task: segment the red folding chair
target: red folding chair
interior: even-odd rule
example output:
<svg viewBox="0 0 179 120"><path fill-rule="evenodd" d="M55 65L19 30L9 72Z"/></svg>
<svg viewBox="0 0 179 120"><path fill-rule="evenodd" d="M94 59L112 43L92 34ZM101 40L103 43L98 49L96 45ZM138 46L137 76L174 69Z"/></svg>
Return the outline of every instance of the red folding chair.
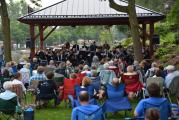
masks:
<svg viewBox="0 0 179 120"><path fill-rule="evenodd" d="M75 93L74 88L76 84L77 84L76 79L71 79L65 78L64 82L63 91L63 99L66 100L68 99L68 95L73 95L71 96L75 97Z"/></svg>
<svg viewBox="0 0 179 120"><path fill-rule="evenodd" d="M80 86L81 85L83 78L87 75L84 73L76 73L76 75L78 80L77 84L78 82Z"/></svg>
<svg viewBox="0 0 179 120"><path fill-rule="evenodd" d="M143 85L139 80L139 75L137 74L131 75L127 75L123 74L122 76L122 80L125 85L126 85L125 90L126 93L133 92L134 92L134 93L139 91L142 90L143 86Z"/></svg>

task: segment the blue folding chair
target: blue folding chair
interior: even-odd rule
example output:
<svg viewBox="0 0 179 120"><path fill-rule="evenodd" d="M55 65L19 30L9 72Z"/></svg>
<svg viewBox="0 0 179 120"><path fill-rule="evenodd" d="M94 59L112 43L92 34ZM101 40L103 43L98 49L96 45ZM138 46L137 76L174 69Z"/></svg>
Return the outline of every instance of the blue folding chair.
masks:
<svg viewBox="0 0 179 120"><path fill-rule="evenodd" d="M171 115L171 108L169 103L167 99L165 97L163 101L164 102L162 102L159 104L155 104L147 102L144 102L144 112L143 110L144 114L146 110L150 108L155 108L159 110L160 114L160 119L163 120L168 120L168 119Z"/></svg>
<svg viewBox="0 0 179 120"><path fill-rule="evenodd" d="M99 91L100 87L100 76L96 76L98 77L91 77L92 83L91 83L93 86L95 90L95 91Z"/></svg>
<svg viewBox="0 0 179 120"><path fill-rule="evenodd" d="M130 103L127 97L124 97L124 88L125 88L124 84L120 84L117 88L112 86L113 85L107 84L106 86L107 98L104 104L104 108L105 112L113 112L122 111L131 110L132 108Z"/></svg>
<svg viewBox="0 0 179 120"><path fill-rule="evenodd" d="M77 100L79 99L74 99L72 95L68 95L68 98L71 104L71 107L74 108L81 105L79 101ZM90 99L89 102L89 104L97 105L97 101L94 99Z"/></svg>
<svg viewBox="0 0 179 120"><path fill-rule="evenodd" d="M102 107L101 107L95 111L91 113L86 113L80 110L77 110L77 113L76 120L106 120L105 115L103 111Z"/></svg>
<svg viewBox="0 0 179 120"><path fill-rule="evenodd" d="M76 85L75 88L75 94L77 99L81 91L87 91L91 99L93 97L94 93L94 87L91 85L83 88L78 85Z"/></svg>

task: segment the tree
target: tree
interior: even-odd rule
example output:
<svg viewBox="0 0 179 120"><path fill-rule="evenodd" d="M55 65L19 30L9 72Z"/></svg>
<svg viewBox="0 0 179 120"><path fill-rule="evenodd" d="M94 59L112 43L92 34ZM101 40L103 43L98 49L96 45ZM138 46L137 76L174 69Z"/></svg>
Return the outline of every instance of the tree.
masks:
<svg viewBox="0 0 179 120"><path fill-rule="evenodd" d="M2 30L4 42L4 49L5 61L8 62L12 60L11 55L11 44L10 29L10 20L8 14L7 5L5 0L0 0L0 4L1 4L0 8L0 12L2 23Z"/></svg>
<svg viewBox="0 0 179 120"><path fill-rule="evenodd" d="M178 23L179 19L179 13L178 15L179 11L179 0L176 0L174 5L171 11L171 14L170 12L168 19L169 17L169 20L178 26L179 26L179 21Z"/></svg>
<svg viewBox="0 0 179 120"><path fill-rule="evenodd" d="M131 35L133 40L134 56L137 61L141 61L143 57L142 56L142 46L140 41L139 30L138 28L139 26L136 13L135 4L135 0L128 0L128 6L123 6L118 4L113 1L115 0L109 0L109 3L110 7L118 11L123 12L128 14L129 18L130 27L131 31Z"/></svg>
<svg viewBox="0 0 179 120"><path fill-rule="evenodd" d="M1 23L2 27L2 29L4 44L4 51L5 61L8 62L12 60L11 53L11 39L10 24L10 20L9 18L7 5L5 0L0 0L0 12L2 25ZM42 0L32 0L32 4L33 3L37 6L39 7L40 6L39 2ZM13 0L10 0L10 3L13 3ZM15 16L16 18L16 15Z"/></svg>

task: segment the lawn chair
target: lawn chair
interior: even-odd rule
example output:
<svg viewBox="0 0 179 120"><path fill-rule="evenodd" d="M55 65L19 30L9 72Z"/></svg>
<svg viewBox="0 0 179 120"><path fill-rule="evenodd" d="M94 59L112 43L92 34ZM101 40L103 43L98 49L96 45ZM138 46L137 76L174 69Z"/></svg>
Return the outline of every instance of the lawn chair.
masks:
<svg viewBox="0 0 179 120"><path fill-rule="evenodd" d="M174 77L174 78L170 84L169 88L169 92L168 93L170 92L172 95L179 98L179 87L178 89L179 85L179 76L178 76Z"/></svg>
<svg viewBox="0 0 179 120"><path fill-rule="evenodd" d="M75 97L75 90L74 89L76 84L77 84L75 79L69 79L65 78L64 81L63 95L63 100L67 100L68 99L68 95L73 95L71 96Z"/></svg>
<svg viewBox="0 0 179 120"><path fill-rule="evenodd" d="M15 97L9 100L0 99L0 110L2 115L1 114L0 120L1 118L2 117L6 119L6 120L10 120L11 116L13 118L16 116L14 116L16 112L17 112L17 116L19 120L21 112L22 111L16 111L18 110L16 109L18 105L17 98L18 97Z"/></svg>
<svg viewBox="0 0 179 120"><path fill-rule="evenodd" d="M82 106L81 105L77 98L73 98L73 96L72 95L68 95L68 97L71 107L74 108L78 106ZM93 98L91 99L90 99L88 103L92 105L98 105L97 101L95 101L97 100Z"/></svg>
<svg viewBox="0 0 179 120"><path fill-rule="evenodd" d="M56 73L55 72L54 81L56 82L57 86L62 86L64 82L64 75Z"/></svg>
<svg viewBox="0 0 179 120"><path fill-rule="evenodd" d="M18 100L21 105L25 105L26 101L26 96L24 92L23 93L22 85L20 84L13 84L12 87L12 91L16 93L17 97ZM24 103L24 101L25 101L25 102Z"/></svg>
<svg viewBox="0 0 179 120"><path fill-rule="evenodd" d="M78 97L81 91L87 91L91 99L93 97L94 93L94 87L91 85L86 87L82 87L78 85L75 85L75 91L76 99Z"/></svg>
<svg viewBox="0 0 179 120"><path fill-rule="evenodd" d="M124 96L124 84L121 84L116 88L109 84L106 85L107 98L104 104L104 108L105 112L110 112L114 113L112 112L124 111L131 110L132 108L130 103L127 97ZM125 114L126 116L126 111Z"/></svg>
<svg viewBox="0 0 179 120"><path fill-rule="evenodd" d="M91 113L86 113L83 111L78 109L77 111L76 120L106 120L105 115L103 111L102 107L101 107L95 111Z"/></svg>
<svg viewBox="0 0 179 120"><path fill-rule="evenodd" d="M93 77L89 78L92 80L92 83L91 83L94 88L96 92L98 92L100 88L100 77L98 75L97 77Z"/></svg>
<svg viewBox="0 0 179 120"><path fill-rule="evenodd" d="M131 92L136 93L137 98L138 97L142 97L139 95L141 95L140 93L142 93L142 95L143 98L145 98L144 91L143 90L144 86L143 85L140 81L139 78L139 74L129 75L127 75L123 74L121 79L125 85L125 91L127 94Z"/></svg>
<svg viewBox="0 0 179 120"><path fill-rule="evenodd" d="M87 75L84 73L76 73L77 78L79 79L79 83L81 83L78 85L81 85L83 78Z"/></svg>
<svg viewBox="0 0 179 120"><path fill-rule="evenodd" d="M58 100L56 92L53 87L53 84L51 84L46 81L40 81L38 87L37 98L36 98L39 103L42 101L40 100L44 101L48 101L54 99L54 106L56 106L58 101L56 100Z"/></svg>
<svg viewBox="0 0 179 120"><path fill-rule="evenodd" d="M155 108L159 110L160 114L160 120L168 120L171 116L171 110L170 105L167 99L165 98L163 98L163 100L160 104L156 104L150 103L146 101L144 102L143 107L143 115L144 115L147 109L151 108ZM143 120L144 120L144 116L138 116L141 118L143 117Z"/></svg>
<svg viewBox="0 0 179 120"><path fill-rule="evenodd" d="M161 77L149 77L148 79L147 77L146 84L146 88L152 83L156 83L160 88L160 95L164 97L165 97L164 90L164 79ZM146 94L145 93L145 95L146 95Z"/></svg>

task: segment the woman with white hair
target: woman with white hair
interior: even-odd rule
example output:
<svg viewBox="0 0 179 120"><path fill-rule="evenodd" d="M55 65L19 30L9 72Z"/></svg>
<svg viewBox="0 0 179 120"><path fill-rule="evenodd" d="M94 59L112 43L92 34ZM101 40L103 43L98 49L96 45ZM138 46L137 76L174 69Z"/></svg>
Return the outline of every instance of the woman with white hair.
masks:
<svg viewBox="0 0 179 120"><path fill-rule="evenodd" d="M4 81L3 87L5 90L5 92L1 93L0 94L0 99L7 100L9 100L17 96L13 91L12 93L12 82L10 81L6 81L5 83Z"/></svg>

